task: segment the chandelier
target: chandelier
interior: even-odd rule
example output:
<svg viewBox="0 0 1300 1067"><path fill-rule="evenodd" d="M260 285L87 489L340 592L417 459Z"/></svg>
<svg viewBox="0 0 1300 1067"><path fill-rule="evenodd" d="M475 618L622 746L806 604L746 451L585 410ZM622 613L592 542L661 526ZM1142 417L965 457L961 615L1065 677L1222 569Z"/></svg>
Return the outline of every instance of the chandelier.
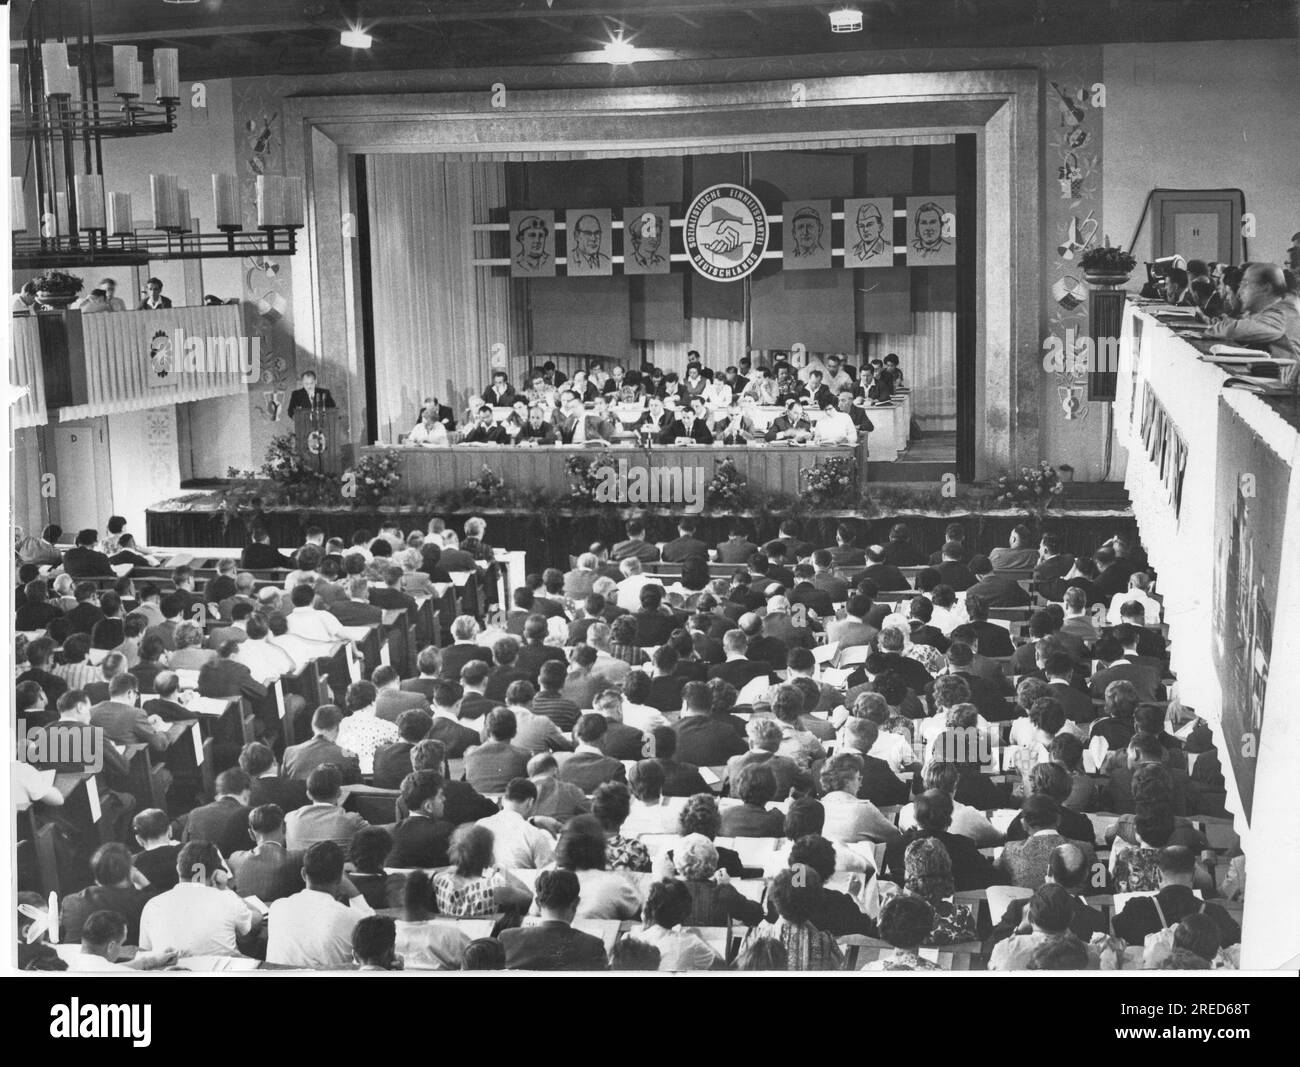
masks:
<svg viewBox="0 0 1300 1067"><path fill-rule="evenodd" d="M190 195L171 174L151 174L152 228L135 228L131 194L104 190L102 140L173 133L180 101L178 50L169 47L152 50L153 100L145 99L144 64L135 45L112 46L112 87L100 85L90 0L33 0L25 30L21 62L10 65L11 100L10 138L25 145L25 175L9 179L14 270L146 264L152 260L196 259L295 254L297 230L304 226L302 178L265 176L257 177L257 226L245 231L236 175L213 174L212 187L218 232L198 233L190 209Z"/></svg>

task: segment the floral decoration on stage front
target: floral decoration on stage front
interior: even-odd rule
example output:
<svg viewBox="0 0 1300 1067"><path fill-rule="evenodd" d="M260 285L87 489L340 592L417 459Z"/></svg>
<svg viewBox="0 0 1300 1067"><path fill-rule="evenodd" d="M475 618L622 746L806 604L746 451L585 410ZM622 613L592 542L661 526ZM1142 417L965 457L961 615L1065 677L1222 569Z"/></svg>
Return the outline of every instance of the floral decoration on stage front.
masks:
<svg viewBox="0 0 1300 1067"><path fill-rule="evenodd" d="M565 470L570 486L568 502L572 504L593 504L598 502L597 490L608 482L608 476L602 473L605 469L614 467L613 462L605 457L591 457L579 454L568 456L565 462Z"/></svg>
<svg viewBox="0 0 1300 1067"><path fill-rule="evenodd" d="M856 502L858 498L857 485L857 464L853 458L845 456L831 456L820 461L811 467L800 469L800 480L803 485L799 497L801 504L812 507L829 507L846 506Z"/></svg>
<svg viewBox="0 0 1300 1067"><path fill-rule="evenodd" d="M997 480L995 504L1001 507L1023 507L1027 511L1041 516L1054 503L1060 500L1064 492L1064 487L1058 470L1045 460L1034 467L1022 467L1018 475L1003 473Z"/></svg>
<svg viewBox="0 0 1300 1067"><path fill-rule="evenodd" d="M707 485L705 491L705 503L710 509L727 510L740 510L753 504L755 495L747 477L741 474L734 461L728 458L718 462L714 475Z"/></svg>
<svg viewBox="0 0 1300 1067"><path fill-rule="evenodd" d="M466 482L467 503L476 506L492 506L506 503L508 499L507 489L502 479L484 463L478 477Z"/></svg>
<svg viewBox="0 0 1300 1067"><path fill-rule="evenodd" d="M395 451L367 454L351 469L345 472L342 479L343 495L357 505L375 506L386 501L401 480L399 457Z"/></svg>

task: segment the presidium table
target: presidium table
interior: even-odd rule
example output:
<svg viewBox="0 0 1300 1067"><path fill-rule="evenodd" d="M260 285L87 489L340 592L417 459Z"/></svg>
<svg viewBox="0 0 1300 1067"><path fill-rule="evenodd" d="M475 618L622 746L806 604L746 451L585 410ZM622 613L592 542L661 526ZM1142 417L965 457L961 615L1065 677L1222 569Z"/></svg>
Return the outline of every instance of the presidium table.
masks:
<svg viewBox="0 0 1300 1067"><path fill-rule="evenodd" d="M858 459L858 480L865 479L866 463L860 446L827 447L767 444L740 446L704 445L656 445L649 449L639 445L580 446L564 445L479 445L463 443L447 447L366 445L359 450L363 455L392 450L398 454L404 495L422 495L464 486L486 466L508 486L566 492L571 488L566 463L574 454L593 459L610 458L619 467L622 460L632 467L701 469L701 487L712 479L718 464L728 458L752 486L792 494L800 492L800 471L834 455Z"/></svg>

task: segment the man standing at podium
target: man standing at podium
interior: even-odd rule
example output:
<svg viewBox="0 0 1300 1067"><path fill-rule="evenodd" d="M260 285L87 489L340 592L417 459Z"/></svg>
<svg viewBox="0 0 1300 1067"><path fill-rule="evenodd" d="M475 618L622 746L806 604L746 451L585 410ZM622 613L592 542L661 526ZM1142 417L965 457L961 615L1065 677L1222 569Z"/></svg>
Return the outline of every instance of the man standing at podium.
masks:
<svg viewBox="0 0 1300 1067"><path fill-rule="evenodd" d="M317 388L317 377L315 372L308 370L302 374L300 379L301 387L291 393L288 408L288 416L291 420L298 410L318 411L328 408L335 408L336 404L328 389Z"/></svg>

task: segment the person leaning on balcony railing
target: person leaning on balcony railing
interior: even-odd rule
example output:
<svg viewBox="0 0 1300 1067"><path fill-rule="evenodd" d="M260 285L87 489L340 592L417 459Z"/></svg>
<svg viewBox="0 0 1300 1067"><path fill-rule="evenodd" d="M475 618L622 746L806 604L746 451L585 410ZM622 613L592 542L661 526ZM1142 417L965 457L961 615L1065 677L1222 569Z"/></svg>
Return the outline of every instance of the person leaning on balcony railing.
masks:
<svg viewBox="0 0 1300 1067"><path fill-rule="evenodd" d="M1300 308L1294 300L1289 298L1287 280L1282 268L1274 264L1255 263L1246 268L1238 288L1238 295L1242 310L1239 319L1219 318L1204 333L1206 339L1220 339L1236 344L1262 348L1273 358L1300 361ZM1295 386L1300 368L1299 362L1279 369L1279 377L1284 384Z"/></svg>

